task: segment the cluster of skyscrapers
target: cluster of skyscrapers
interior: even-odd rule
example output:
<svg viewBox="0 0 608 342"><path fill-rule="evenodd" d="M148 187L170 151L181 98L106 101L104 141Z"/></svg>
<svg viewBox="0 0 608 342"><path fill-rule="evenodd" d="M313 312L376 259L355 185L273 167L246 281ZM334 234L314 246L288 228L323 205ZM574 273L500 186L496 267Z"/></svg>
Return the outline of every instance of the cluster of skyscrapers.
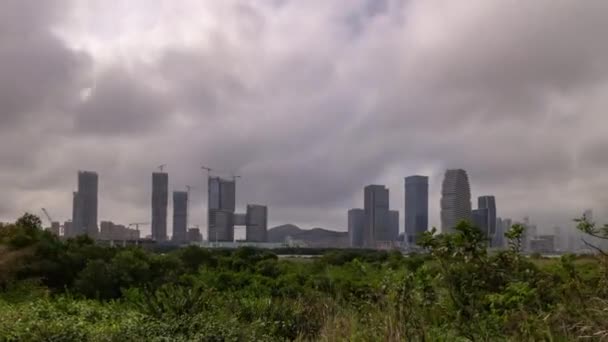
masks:
<svg viewBox="0 0 608 342"><path fill-rule="evenodd" d="M478 198L478 209L472 209L470 184L466 171L461 169L448 169L443 178L440 206L441 226L443 233L452 233L459 222L468 221L474 224L484 232L491 246L503 246L502 238L497 236L502 234L502 219L496 217L496 202L494 196L482 196ZM364 188L364 209L352 209L348 211L348 229L351 247L382 248L399 240L399 215L398 211L389 210L389 191L384 185L369 185ZM416 247L419 238L422 233L428 230L428 191L429 183L428 176L414 175L405 178L405 216L404 221L405 225L403 241L410 247ZM497 228L500 221L500 229Z"/></svg>
<svg viewBox="0 0 608 342"><path fill-rule="evenodd" d="M211 242L232 242L235 238L234 232L235 226L246 226L246 241L253 242L267 242L267 206L247 204L246 213L242 214L236 213L236 180L208 176L207 240ZM165 241L167 237L167 230L166 226L168 201L168 174L163 172L154 172L152 180L152 239L159 242ZM188 191L173 191L173 231L172 240L177 243L191 242L195 233L192 228L188 230Z"/></svg>
<svg viewBox="0 0 608 342"><path fill-rule="evenodd" d="M364 209L351 209L348 213L348 229L351 246L355 247L374 248L391 247L397 241L399 233L399 215L398 211L393 211L389 209L389 191L384 185L369 185L364 188Z"/></svg>
<svg viewBox="0 0 608 342"><path fill-rule="evenodd" d="M72 220L64 223L64 236L69 237L84 235L103 240L139 239L139 224L145 225L149 223L151 227L151 239L160 243L168 241L167 224L169 197L169 174L161 171L152 173L151 222L134 223L138 229L133 229L107 221L103 221L98 229L98 174L90 171L78 171L78 189L73 195L73 207ZM253 204L247 205L245 213L236 213L236 180L208 176L208 241L213 242L234 242L234 226L246 226L246 242L267 242L268 211L266 206ZM173 209L173 230L171 242L181 244L191 242L199 242L203 239L198 228L188 228L189 196L189 191L172 191ZM59 224L54 222L51 227L59 232Z"/></svg>
<svg viewBox="0 0 608 342"><path fill-rule="evenodd" d="M248 204L246 208L246 213L235 213L236 185L235 177L231 180L218 177L208 177L208 241L213 242L232 242L235 240L234 233L235 226L246 226L246 241L251 242L267 242L267 223L268 212L267 207L262 205Z"/></svg>
<svg viewBox="0 0 608 342"><path fill-rule="evenodd" d="M387 249L405 245L410 248L416 248L421 234L429 229L429 177L420 175L405 177L404 233L400 237L399 210L391 210L389 203L389 189L383 185L369 185L364 188L363 208L349 209L348 214L348 238L351 247ZM515 223L519 223L527 227L523 239L523 250L531 252L573 251L581 250L580 237L562 232L560 228L555 228L555 234L538 235L536 227L527 217L521 222L515 222L510 219L498 217L495 197L491 195L477 197L477 209L472 208L471 189L467 172L461 169L450 169L445 172L441 188L440 215L442 233L454 233L458 222L469 221L479 228L485 235L490 247L505 248L504 232ZM78 171L78 188L73 194L72 220L64 223L63 235L67 237L87 235L99 240L140 240L139 224L151 224L151 239L160 243L168 241L167 223L169 200L169 174L161 171L152 173L151 222L132 223L127 226L116 224L110 221L101 221L98 230L98 191L99 179L97 173L89 171ZM268 242L268 209L265 205L248 204L244 213L236 213L236 177L229 179L209 175L208 180L207 238L210 243L235 242L235 226L245 226L246 242ZM170 242L180 244L203 241L199 228L188 228L189 200L189 191L172 191L173 213L173 232ZM57 222L51 222L51 230L59 234L61 225ZM591 220L592 214L590 210L584 214Z"/></svg>

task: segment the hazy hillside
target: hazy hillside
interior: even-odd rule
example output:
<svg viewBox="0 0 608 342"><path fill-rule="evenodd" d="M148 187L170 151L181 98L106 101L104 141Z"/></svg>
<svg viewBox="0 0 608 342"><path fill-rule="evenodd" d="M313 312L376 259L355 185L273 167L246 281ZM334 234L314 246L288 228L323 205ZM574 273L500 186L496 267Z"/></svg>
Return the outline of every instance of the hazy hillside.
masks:
<svg viewBox="0 0 608 342"><path fill-rule="evenodd" d="M295 240L299 240L304 242L311 246L320 247L327 246L348 247L348 232L341 232L320 228L314 228L309 230L300 228L297 226L290 224L285 224L268 229L268 241L273 242L280 243L285 241L288 236Z"/></svg>

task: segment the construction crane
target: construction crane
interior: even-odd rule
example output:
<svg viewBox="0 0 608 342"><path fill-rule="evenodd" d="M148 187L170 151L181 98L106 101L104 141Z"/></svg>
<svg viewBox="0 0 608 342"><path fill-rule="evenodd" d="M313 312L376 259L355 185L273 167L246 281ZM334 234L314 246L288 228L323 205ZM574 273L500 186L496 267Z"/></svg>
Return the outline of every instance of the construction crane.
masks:
<svg viewBox="0 0 608 342"><path fill-rule="evenodd" d="M206 170L208 175L209 178L212 170L213 171L214 170L210 168L205 166L201 166L202 171L203 170Z"/></svg>
<svg viewBox="0 0 608 342"><path fill-rule="evenodd" d="M50 215L46 209L45 208L41 208L44 214L48 220L51 226L52 226L53 222L53 221Z"/></svg>
<svg viewBox="0 0 608 342"><path fill-rule="evenodd" d="M159 172L163 172L163 169L168 165L166 164L162 164L158 166L158 169L161 171Z"/></svg>
<svg viewBox="0 0 608 342"><path fill-rule="evenodd" d="M237 178L241 178L241 176L239 175L232 174L232 178L235 183L236 181Z"/></svg>

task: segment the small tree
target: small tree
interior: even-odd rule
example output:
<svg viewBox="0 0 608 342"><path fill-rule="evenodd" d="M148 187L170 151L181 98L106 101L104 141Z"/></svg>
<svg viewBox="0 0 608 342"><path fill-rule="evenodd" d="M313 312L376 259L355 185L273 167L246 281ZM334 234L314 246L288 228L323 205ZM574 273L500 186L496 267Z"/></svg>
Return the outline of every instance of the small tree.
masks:
<svg viewBox="0 0 608 342"><path fill-rule="evenodd" d="M595 222L592 222L584 213L581 218L578 218L574 220L577 224L577 229L586 234L592 237L602 240L608 240L608 224L606 224L602 227L597 227ZM608 256L608 253L598 246L582 238L582 242L587 246L598 252L605 257Z"/></svg>

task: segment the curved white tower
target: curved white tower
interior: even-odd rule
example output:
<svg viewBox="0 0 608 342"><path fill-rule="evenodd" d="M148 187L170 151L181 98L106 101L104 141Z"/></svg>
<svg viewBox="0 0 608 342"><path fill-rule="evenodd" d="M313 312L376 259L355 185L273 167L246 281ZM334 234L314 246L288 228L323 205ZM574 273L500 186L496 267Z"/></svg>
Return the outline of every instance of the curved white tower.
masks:
<svg viewBox="0 0 608 342"><path fill-rule="evenodd" d="M471 220L471 198L469 181L466 171L461 169L447 169L442 185L442 196L440 205L441 209L441 221L443 233L450 233L454 232L454 228L461 220Z"/></svg>

